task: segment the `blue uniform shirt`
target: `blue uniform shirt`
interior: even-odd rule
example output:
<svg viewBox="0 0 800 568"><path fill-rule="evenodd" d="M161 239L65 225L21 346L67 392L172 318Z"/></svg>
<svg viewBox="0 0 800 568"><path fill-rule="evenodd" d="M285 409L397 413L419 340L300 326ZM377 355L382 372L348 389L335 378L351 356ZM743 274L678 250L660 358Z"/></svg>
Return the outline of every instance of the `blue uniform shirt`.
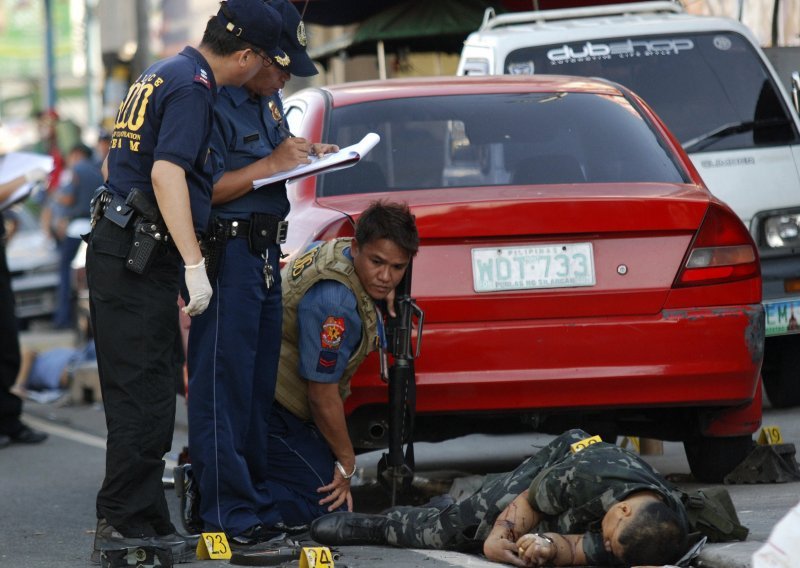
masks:
<svg viewBox="0 0 800 568"><path fill-rule="evenodd" d="M86 218L90 218L90 202L93 194L96 189L103 184L103 180L101 172L92 160L87 158L81 160L73 166L72 171L73 174L69 184L64 189L64 194L74 196L74 203L70 207L67 214L70 219Z"/></svg>
<svg viewBox="0 0 800 568"><path fill-rule="evenodd" d="M194 48L186 47L180 54L157 62L148 68L130 88L117 116L108 157L109 177L108 186L114 192L125 197L135 186L149 195L154 202L151 174L153 163L158 160L166 160L179 166L185 170L194 225L197 231L205 230L208 223L212 187L211 168L208 158L210 137L213 123L213 110L217 89L212 70L203 56Z"/></svg>
<svg viewBox="0 0 800 568"><path fill-rule="evenodd" d="M285 139L278 126L283 113L282 102L277 94L270 97L251 97L245 88L226 86L220 90L218 102L214 110L216 119L211 145L215 184L226 171L238 170L270 154ZM214 207L214 212L223 218L243 218L252 213L265 213L283 218L288 214L289 206L285 184L281 182L259 188L231 201Z"/></svg>
<svg viewBox="0 0 800 568"><path fill-rule="evenodd" d="M310 288L301 300L298 307L299 352L300 356L299 373L304 379L322 383L337 383L341 377L353 352L360 342L362 324L358 313L355 295L347 286L335 280L323 280Z"/></svg>

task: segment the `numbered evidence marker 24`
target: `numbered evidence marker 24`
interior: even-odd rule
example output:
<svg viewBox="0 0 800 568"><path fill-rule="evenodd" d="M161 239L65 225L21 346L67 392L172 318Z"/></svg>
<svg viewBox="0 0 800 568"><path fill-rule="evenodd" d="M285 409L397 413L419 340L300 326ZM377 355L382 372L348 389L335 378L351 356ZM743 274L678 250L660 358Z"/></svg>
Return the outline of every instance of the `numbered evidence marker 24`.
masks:
<svg viewBox="0 0 800 568"><path fill-rule="evenodd" d="M299 568L334 568L334 559L329 547L304 547L301 551Z"/></svg>

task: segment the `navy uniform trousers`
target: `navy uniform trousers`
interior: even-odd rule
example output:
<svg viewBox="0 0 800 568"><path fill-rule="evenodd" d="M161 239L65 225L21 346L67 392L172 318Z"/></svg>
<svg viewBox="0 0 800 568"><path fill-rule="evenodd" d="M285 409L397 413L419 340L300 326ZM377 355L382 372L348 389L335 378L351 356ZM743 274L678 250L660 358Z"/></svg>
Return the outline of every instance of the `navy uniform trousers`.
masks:
<svg viewBox="0 0 800 568"><path fill-rule="evenodd" d="M221 530L234 537L255 525L273 526L282 519L264 485L268 475L267 451L268 419L274 397L281 340L282 312L280 276L278 267L279 247L271 244L269 254L275 281L270 289L266 288L263 275L264 261L259 254L250 253L247 238L231 238L227 242L217 278L212 283L214 291L209 307L202 315L193 318L190 333L188 362L190 377L188 399L189 433L193 473L199 485L201 517L207 529Z"/></svg>
<svg viewBox="0 0 800 568"><path fill-rule="evenodd" d="M147 273L141 276L125 268L125 258L131 243L131 229L124 230L102 217L93 230L87 252L87 277L89 286L91 323L94 330L101 387L108 431L106 461L106 476L97 497L97 514L127 537L164 535L174 532L163 487L164 455L171 447L176 407L176 376L179 368L176 347L179 335L178 298L181 274L179 253L173 247L161 249Z"/></svg>

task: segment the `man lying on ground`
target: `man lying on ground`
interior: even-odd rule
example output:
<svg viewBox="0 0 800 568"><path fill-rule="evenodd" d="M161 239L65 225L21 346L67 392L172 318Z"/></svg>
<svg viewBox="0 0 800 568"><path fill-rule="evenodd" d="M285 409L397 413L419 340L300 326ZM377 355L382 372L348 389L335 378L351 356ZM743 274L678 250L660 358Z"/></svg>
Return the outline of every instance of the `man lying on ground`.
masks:
<svg viewBox="0 0 800 568"><path fill-rule="evenodd" d="M328 545L388 544L403 547L477 552L481 548L488 559L521 567L541 565L570 566L623 564L631 566L672 564L684 555L687 548L688 519L679 495L662 476L635 454L610 443L577 444L591 437L583 430L570 430L556 438L510 473L487 477L479 491L462 502L429 507L394 507L379 515L336 512L317 519L311 526L311 536L315 541Z"/></svg>

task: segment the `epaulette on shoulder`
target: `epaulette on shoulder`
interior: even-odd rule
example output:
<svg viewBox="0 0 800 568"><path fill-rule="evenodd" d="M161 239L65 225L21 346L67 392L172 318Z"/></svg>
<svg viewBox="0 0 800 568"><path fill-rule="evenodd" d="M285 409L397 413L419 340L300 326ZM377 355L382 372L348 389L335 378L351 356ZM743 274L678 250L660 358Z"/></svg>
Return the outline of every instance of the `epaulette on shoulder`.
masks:
<svg viewBox="0 0 800 568"><path fill-rule="evenodd" d="M194 80L195 83L199 83L203 85L210 90L211 88L211 83L206 70L198 64L197 64L195 69Z"/></svg>

